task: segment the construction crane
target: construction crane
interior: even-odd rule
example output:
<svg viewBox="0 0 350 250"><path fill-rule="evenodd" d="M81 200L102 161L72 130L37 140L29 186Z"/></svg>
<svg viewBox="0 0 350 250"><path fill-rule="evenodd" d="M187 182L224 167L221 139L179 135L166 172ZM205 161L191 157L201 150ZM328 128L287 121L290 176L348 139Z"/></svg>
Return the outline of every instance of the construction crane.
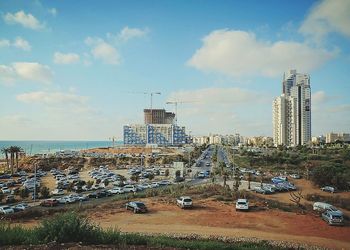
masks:
<svg viewBox="0 0 350 250"><path fill-rule="evenodd" d="M187 103L192 103L194 102L186 101L167 101L166 104L174 104L175 108L175 125L177 125L177 119L178 115L177 110L177 106L178 104Z"/></svg>
<svg viewBox="0 0 350 250"><path fill-rule="evenodd" d="M142 92L132 91L134 92L129 92L127 93L136 94L141 94L150 95L150 108L152 111L153 105L153 95L161 95L161 92Z"/></svg>

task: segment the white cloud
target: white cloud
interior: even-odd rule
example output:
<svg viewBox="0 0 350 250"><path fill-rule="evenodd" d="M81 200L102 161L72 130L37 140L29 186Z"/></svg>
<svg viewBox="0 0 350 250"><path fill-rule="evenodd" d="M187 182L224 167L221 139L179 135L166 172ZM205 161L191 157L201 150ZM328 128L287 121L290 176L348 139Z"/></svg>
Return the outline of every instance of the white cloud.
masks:
<svg viewBox="0 0 350 250"><path fill-rule="evenodd" d="M52 81L53 74L51 70L48 66L44 65L34 62L17 62L12 64L12 67L9 67L2 65L3 69L6 67L6 71L9 72L14 72L13 74L16 80L19 79L28 80L41 83L48 84Z"/></svg>
<svg viewBox="0 0 350 250"><path fill-rule="evenodd" d="M0 65L0 79L2 84L7 85L12 85L14 82L16 78L16 74L13 68L5 65Z"/></svg>
<svg viewBox="0 0 350 250"><path fill-rule="evenodd" d="M123 41L127 41L133 38L138 38L146 36L149 32L149 29L147 28L143 29L135 28L130 28L127 26L120 31L120 32L117 37L121 40Z"/></svg>
<svg viewBox="0 0 350 250"><path fill-rule="evenodd" d="M31 50L31 46L28 41L27 41L20 37L17 37L13 43L13 46L17 48L21 49L25 51L29 51Z"/></svg>
<svg viewBox="0 0 350 250"><path fill-rule="evenodd" d="M225 30L216 30L212 32L203 39L203 46L195 52L191 59L186 64L200 70L208 72L216 72L235 77L247 75L262 75L271 77L280 76L286 69L296 68L300 71L305 72L309 72L313 69L318 67L336 55L337 51L331 52L320 49L313 48L303 43L295 42L278 41L273 43L264 41L257 40L254 33L250 33L243 31L223 29Z"/></svg>
<svg viewBox="0 0 350 250"><path fill-rule="evenodd" d="M320 41L323 37L332 32L336 32L350 38L350 0L323 0L313 7L299 29L300 32L306 35L313 37L316 41Z"/></svg>
<svg viewBox="0 0 350 250"><path fill-rule="evenodd" d="M47 11L51 14L51 15L55 17L57 14L57 9L56 8L52 8Z"/></svg>
<svg viewBox="0 0 350 250"><path fill-rule="evenodd" d="M54 55L54 63L59 64L71 64L79 62L80 58L81 57L77 54L73 53L66 53L66 54L58 52L55 52Z"/></svg>
<svg viewBox="0 0 350 250"><path fill-rule="evenodd" d="M115 65L120 64L120 56L117 50L110 44L106 42L102 39L100 38L96 38L88 37L84 40L86 44L92 47L91 52L91 53L95 59L98 59L103 61L104 63L109 64L113 64Z"/></svg>
<svg viewBox="0 0 350 250"><path fill-rule="evenodd" d="M328 100L329 99L326 95L324 91L318 91L312 94L312 103L317 104L321 104Z"/></svg>
<svg viewBox="0 0 350 250"><path fill-rule="evenodd" d="M10 41L6 39L1 39L0 42L0 48L3 47L9 47L10 45Z"/></svg>
<svg viewBox="0 0 350 250"><path fill-rule="evenodd" d="M61 105L74 105L78 104L78 105L86 103L86 101L89 99L85 96L80 96L73 93L53 92L37 91L39 92L31 92L17 95L16 98L17 100L25 103L34 104L41 104L50 106Z"/></svg>
<svg viewBox="0 0 350 250"><path fill-rule="evenodd" d="M17 13L11 14L13 13L8 13L3 17L6 23L11 24L19 24L26 28L31 28L29 29L37 30L41 29L45 27L45 25L39 22L33 15L29 13L27 14L23 11L18 11Z"/></svg>

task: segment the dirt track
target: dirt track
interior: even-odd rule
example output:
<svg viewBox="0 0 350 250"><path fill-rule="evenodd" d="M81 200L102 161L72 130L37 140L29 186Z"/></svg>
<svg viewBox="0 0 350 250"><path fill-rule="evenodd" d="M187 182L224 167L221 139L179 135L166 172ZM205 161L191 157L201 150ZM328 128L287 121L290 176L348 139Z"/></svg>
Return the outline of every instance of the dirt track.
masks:
<svg viewBox="0 0 350 250"><path fill-rule="evenodd" d="M105 228L112 227L116 227L125 232L164 233L189 233L195 233L201 235L216 235L232 237L255 237L260 239L289 241L339 249L350 249L350 227L330 227L318 217L314 215L297 215L293 213L282 212L277 210L258 211L246 212L236 212L232 204L225 204L221 202L209 200L202 201L197 203L195 208L190 210L182 210L173 204L167 204L154 199L144 199L151 211L147 214L134 214L117 205L109 204L110 209L102 209L101 212L95 212L90 214L91 218Z"/></svg>

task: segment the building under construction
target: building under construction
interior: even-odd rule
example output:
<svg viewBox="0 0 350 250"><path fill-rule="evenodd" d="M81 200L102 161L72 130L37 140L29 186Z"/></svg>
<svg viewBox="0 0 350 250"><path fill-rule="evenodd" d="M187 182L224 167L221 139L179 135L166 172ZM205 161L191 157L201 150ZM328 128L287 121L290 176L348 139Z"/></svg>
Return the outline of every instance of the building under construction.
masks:
<svg viewBox="0 0 350 250"><path fill-rule="evenodd" d="M123 129L124 139L124 145L139 145L156 144L160 146L182 145L183 144L189 143L189 138L185 132L185 127L180 127L175 124L175 114L171 112L168 112L164 109L144 109L144 124L125 125Z"/></svg>
<svg viewBox="0 0 350 250"><path fill-rule="evenodd" d="M147 124L174 124L175 118L175 113L171 112L168 112L164 109L144 109L144 123Z"/></svg>

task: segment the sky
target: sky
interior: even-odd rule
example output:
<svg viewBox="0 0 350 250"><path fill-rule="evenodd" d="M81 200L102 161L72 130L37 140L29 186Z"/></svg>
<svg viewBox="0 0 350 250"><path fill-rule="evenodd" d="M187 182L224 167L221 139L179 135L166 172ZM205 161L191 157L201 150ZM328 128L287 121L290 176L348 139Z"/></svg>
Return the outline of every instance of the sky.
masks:
<svg viewBox="0 0 350 250"><path fill-rule="evenodd" d="M178 101L177 110L178 122L194 135L206 135L210 133L229 134L239 133L245 136L272 136L272 100L281 94L283 73L291 69L310 74L312 94L312 136L335 132L350 132L350 87L348 73L350 69L350 0L253 1L159 0L104 1L90 0L34 1L0 0L0 140L107 140L112 137L122 138L123 125L143 123L143 108L150 108L150 94L143 93L161 92L153 96L153 108L164 108L175 112L175 106L166 101Z"/></svg>

